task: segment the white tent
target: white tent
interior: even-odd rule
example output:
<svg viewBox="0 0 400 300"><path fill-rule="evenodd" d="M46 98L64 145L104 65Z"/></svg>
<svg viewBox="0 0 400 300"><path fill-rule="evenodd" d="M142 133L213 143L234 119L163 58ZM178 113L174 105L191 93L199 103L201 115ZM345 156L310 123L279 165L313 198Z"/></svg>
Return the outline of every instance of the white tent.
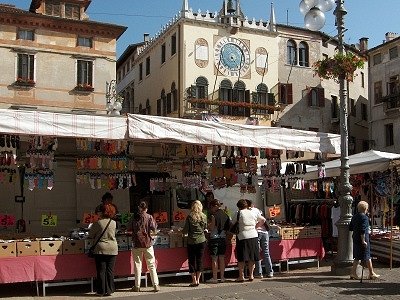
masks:
<svg viewBox="0 0 400 300"><path fill-rule="evenodd" d="M400 159L400 154L379 151L373 150L363 152L359 153L349 156L349 164L350 168L349 170L350 174L359 174L378 171L384 171L388 169L391 162L394 160ZM336 177L340 176L340 172L341 160L337 159L324 163L325 167L326 177ZM307 174L303 177L306 179L318 179L318 166L311 166L307 168Z"/></svg>
<svg viewBox="0 0 400 300"><path fill-rule="evenodd" d="M275 127L244 125L228 123L204 121L198 120L172 118L155 116L128 114L128 128L129 138L135 140L144 140L158 142L181 142L195 144L216 145L237 146L278 149L319 153L323 152L336 154L340 154L340 136L336 134L323 133Z"/></svg>
<svg viewBox="0 0 400 300"><path fill-rule="evenodd" d="M103 115L93 115L60 113L50 112L36 111L0 109L0 132L10 134L38 135L64 137L79 137L103 139L125 139L127 135L127 121L126 117L114 117Z"/></svg>

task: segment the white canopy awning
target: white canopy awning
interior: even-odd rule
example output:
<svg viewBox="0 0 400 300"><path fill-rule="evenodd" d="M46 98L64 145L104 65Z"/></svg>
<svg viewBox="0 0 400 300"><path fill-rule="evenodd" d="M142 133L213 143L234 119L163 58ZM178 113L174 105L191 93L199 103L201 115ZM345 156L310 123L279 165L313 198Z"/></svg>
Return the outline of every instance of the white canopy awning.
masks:
<svg viewBox="0 0 400 300"><path fill-rule="evenodd" d="M130 139L164 142L182 142L194 144L238 146L264 148L281 149L319 153L323 152L336 154L340 154L340 136L335 134L322 133L276 127L245 125L206 121L163 117L144 115L128 114L128 133Z"/></svg>
<svg viewBox="0 0 400 300"><path fill-rule="evenodd" d="M105 139L125 139L127 134L127 121L126 117L116 117L96 115L73 114L37 111L16 110L6 109L0 109L0 132L10 134L39 135L48 136L71 137L79 137Z"/></svg>
<svg viewBox="0 0 400 300"><path fill-rule="evenodd" d="M400 159L400 154L384 152L373 150L363 152L359 153L349 156L349 164L350 168L349 170L350 174L359 174L378 171L384 171L388 169L389 165L392 161ZM340 170L341 162L340 158L335 160L324 163L326 172L326 177L336 177L340 175ZM307 168L307 174L305 175L305 179L318 179L318 166L312 166Z"/></svg>

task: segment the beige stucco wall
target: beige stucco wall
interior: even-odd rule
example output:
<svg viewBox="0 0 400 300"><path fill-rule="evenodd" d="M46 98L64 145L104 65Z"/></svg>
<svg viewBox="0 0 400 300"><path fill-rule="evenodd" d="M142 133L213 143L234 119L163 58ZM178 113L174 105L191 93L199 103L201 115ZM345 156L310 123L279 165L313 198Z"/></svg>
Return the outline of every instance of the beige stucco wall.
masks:
<svg viewBox="0 0 400 300"><path fill-rule="evenodd" d="M115 79L115 40L94 38L94 48L76 47L77 35L43 30L35 30L35 41L16 40L16 27L0 25L0 54L2 58L2 71L0 75L0 107L7 108L14 104L18 105L39 107L56 111L91 110L105 113L105 83ZM17 53L24 53L25 51L35 55L35 88L21 89L11 86L16 81ZM93 59L94 63L93 74L93 82L94 92L87 94L80 94L73 91L76 84L76 59Z"/></svg>

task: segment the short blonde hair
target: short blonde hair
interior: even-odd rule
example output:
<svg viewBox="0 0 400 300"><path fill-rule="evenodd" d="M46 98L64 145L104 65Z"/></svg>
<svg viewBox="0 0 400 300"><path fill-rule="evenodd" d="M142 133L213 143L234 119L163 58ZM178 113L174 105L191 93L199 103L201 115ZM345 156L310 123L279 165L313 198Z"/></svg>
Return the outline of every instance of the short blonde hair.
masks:
<svg viewBox="0 0 400 300"><path fill-rule="evenodd" d="M359 213L365 213L367 211L368 207L368 203L365 201L360 201L357 205L357 209Z"/></svg>

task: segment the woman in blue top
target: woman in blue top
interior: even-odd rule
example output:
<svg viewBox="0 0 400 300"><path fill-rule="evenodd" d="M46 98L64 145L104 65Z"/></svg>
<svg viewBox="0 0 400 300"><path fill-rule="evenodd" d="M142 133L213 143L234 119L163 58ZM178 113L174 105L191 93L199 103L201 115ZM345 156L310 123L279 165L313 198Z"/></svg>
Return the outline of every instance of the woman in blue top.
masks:
<svg viewBox="0 0 400 300"><path fill-rule="evenodd" d="M364 201L360 201L357 206L358 213L353 216L349 226L349 230L353 232L353 256L354 260L350 276L351 279L359 279L356 273L357 267L360 260L365 261L369 270L369 279L376 279L381 276L375 273L374 274L371 258L370 249L369 226L369 222L368 218L366 214L368 209L368 203Z"/></svg>

